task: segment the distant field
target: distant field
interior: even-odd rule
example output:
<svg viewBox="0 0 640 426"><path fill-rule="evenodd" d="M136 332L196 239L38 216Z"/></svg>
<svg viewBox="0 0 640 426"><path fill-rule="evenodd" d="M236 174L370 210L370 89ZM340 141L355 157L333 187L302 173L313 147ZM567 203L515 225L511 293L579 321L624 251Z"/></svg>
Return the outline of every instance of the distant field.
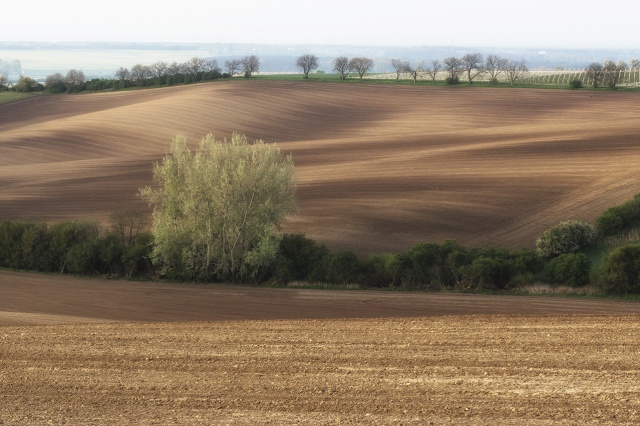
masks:
<svg viewBox="0 0 640 426"><path fill-rule="evenodd" d="M452 238L469 245L533 246L536 237L549 226L569 217L591 221L603 210L640 192L636 166L640 163L638 96L632 93L380 85L238 80L131 92L35 97L18 103L0 104L0 219L27 218L45 220L86 217L106 220L112 210L124 207L149 208L135 196L139 187L151 183L152 161L162 158L175 134L185 133L194 145L209 131L222 138L235 131L278 143L283 150L293 155L298 177L299 213L289 219L283 231L304 233L334 248L348 248L363 254L404 249L417 243Z"/></svg>

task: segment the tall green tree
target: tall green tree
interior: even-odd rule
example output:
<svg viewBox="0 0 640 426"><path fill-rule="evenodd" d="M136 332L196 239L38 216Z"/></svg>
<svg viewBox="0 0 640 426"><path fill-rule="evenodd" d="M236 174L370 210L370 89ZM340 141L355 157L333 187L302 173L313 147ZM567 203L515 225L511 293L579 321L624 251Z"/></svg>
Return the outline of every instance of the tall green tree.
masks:
<svg viewBox="0 0 640 426"><path fill-rule="evenodd" d="M274 231L296 207L294 166L291 157L283 155L275 144L267 144L261 140L249 145L245 135L234 134L230 140L218 141L210 134L201 141L198 151L193 152L189 149L184 136L176 136L169 153L160 163L155 164L153 173L157 188L141 188L140 195L154 206L154 232L155 236L154 261L166 275L176 278L186 278L204 280L220 279L240 282L255 279L276 260L278 244Z"/></svg>

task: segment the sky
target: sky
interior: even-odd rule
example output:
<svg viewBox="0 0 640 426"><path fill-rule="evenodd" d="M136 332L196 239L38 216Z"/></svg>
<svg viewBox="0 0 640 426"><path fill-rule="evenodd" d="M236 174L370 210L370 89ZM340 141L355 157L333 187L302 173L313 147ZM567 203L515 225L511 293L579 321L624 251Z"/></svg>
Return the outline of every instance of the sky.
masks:
<svg viewBox="0 0 640 426"><path fill-rule="evenodd" d="M588 0L456 0L452 1L334 0L241 0L210 0L206 1L182 0L171 2L140 0L97 2L70 0L28 0L28 8L20 1L3 2L0 41L29 41L52 42L79 41L243 43L296 45L315 44L369 46L444 46L554 48L587 49L614 48L640 48L640 33L636 18L640 15L640 2L636 0L620 0L613 2L596 2Z"/></svg>

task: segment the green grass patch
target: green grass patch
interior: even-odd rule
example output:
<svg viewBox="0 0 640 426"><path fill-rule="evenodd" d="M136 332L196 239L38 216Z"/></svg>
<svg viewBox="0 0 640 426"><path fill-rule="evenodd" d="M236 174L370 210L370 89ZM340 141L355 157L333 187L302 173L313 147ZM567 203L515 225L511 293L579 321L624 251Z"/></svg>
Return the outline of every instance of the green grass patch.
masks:
<svg viewBox="0 0 640 426"><path fill-rule="evenodd" d="M35 95L31 93L20 93L7 91L5 92L0 92L0 103L3 103L17 100L22 99L33 96Z"/></svg>

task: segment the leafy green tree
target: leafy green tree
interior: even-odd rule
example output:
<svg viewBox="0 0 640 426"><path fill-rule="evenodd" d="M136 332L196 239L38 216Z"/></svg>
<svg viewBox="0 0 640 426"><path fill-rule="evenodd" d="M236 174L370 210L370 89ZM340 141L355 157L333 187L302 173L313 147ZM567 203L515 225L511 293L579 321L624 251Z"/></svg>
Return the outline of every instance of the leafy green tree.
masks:
<svg viewBox="0 0 640 426"><path fill-rule="evenodd" d="M573 220L564 221L546 230L543 234L536 242L536 247L539 254L544 257L551 258L564 254L577 252L589 247L595 243L597 234L593 226L585 222Z"/></svg>
<svg viewBox="0 0 640 426"><path fill-rule="evenodd" d="M64 93L67 89L65 82L65 77L60 73L55 73L46 77L45 84L45 90L50 93Z"/></svg>
<svg viewBox="0 0 640 426"><path fill-rule="evenodd" d="M41 86L33 79L29 77L25 76L20 76L18 82L13 86L13 90L17 92L22 92L24 93L29 92L33 92L39 90Z"/></svg>
<svg viewBox="0 0 640 426"><path fill-rule="evenodd" d="M217 141L210 133L201 142L197 151L191 152L183 135L176 137L171 145L170 153L159 163L155 164L153 174L158 187L154 189L148 187L141 190L140 195L154 206L154 260L167 276L210 280L215 278L240 282L256 278L264 266L276 259L279 244L274 237L274 228L284 222L286 215L295 212L295 176L291 157L283 155L277 147L260 141L250 144L244 135L234 134L230 140Z"/></svg>

